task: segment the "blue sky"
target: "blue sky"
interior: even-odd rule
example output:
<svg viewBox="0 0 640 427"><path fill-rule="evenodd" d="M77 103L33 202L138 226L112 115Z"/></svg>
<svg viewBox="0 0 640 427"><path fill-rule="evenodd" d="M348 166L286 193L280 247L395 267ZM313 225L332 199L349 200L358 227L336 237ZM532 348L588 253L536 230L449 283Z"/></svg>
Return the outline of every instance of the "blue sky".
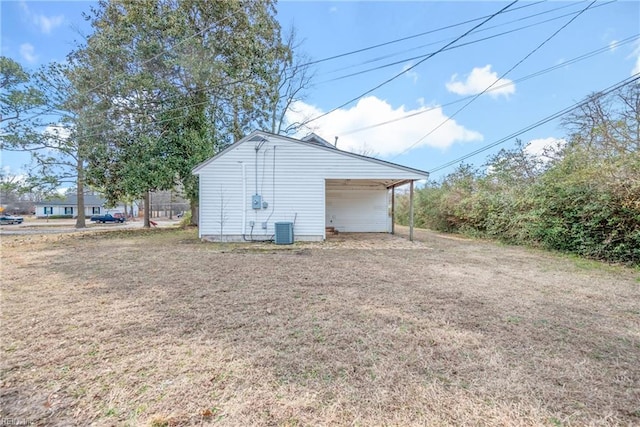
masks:
<svg viewBox="0 0 640 427"><path fill-rule="evenodd" d="M381 158L428 171L515 132L640 71L640 1L597 2L536 51L531 52L585 8L590 2L548 2L520 2L452 45L452 49L437 54L375 91L335 112L310 123L308 128L331 142L338 136L338 147L355 151L368 150ZM314 84L304 101L297 104L290 120L314 118L356 97L408 68L482 22L479 18L493 14L509 3L503 2L303 2L282 1L277 5L278 17L285 33L293 24L302 43L301 50L314 61L426 32L431 33L313 65ZM1 5L1 52L32 70L51 61L60 61L92 30L81 14L90 10L91 2L23 1L3 1ZM533 152L539 152L544 145L565 137L566 133L557 120L519 136ZM18 174L28 159L26 155L2 152L2 167ZM495 85L500 88L482 95L451 118L464 103L461 99L480 93L529 54L527 58ZM465 161L481 167L490 153L513 146L514 140ZM589 58L569 64L563 63L598 49L603 51ZM555 66L555 70L521 81L517 80ZM399 118L393 123L361 131L356 130ZM448 168L433 174L436 179L454 169ZM407 114L415 114L412 118L400 119Z"/></svg>

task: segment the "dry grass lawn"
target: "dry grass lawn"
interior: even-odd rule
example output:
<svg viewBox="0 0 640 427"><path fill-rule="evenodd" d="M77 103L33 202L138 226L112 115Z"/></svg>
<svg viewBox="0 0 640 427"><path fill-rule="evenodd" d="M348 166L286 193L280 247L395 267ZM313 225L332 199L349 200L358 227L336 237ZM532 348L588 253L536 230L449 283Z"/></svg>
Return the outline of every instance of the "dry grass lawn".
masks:
<svg viewBox="0 0 640 427"><path fill-rule="evenodd" d="M232 426L509 425L640 425L640 272L531 250L419 231L417 243L387 235L339 236L325 243L284 246L199 243L194 231L169 230L131 231L63 236L6 236L2 240L0 423L17 420L42 425L143 425L156 426L217 424Z"/></svg>

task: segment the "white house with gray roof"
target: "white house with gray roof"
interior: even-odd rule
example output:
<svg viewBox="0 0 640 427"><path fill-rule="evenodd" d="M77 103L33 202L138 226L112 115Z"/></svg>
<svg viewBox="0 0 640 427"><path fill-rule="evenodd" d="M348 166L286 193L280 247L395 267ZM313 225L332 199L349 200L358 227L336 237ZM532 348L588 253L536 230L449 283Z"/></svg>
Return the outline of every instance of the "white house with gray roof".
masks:
<svg viewBox="0 0 640 427"><path fill-rule="evenodd" d="M61 198L53 198L49 200L35 203L35 216L38 218L44 218L52 216L65 216L73 218L78 217L77 195L67 195ZM93 215L100 215L111 212L124 212L124 206L120 205L110 208L105 208L106 199L96 195L88 195L84 195L84 211L85 217L89 217ZM137 206L130 207L134 209L133 215L137 216Z"/></svg>
<svg viewBox="0 0 640 427"><path fill-rule="evenodd" d="M393 188L419 180L429 179L427 172L341 150L314 134L301 140L260 131L255 131L193 169L193 173L199 176L199 234L202 239L220 241L267 240L274 238L282 224L290 224L296 240L325 240L327 228L341 232L393 232L392 209Z"/></svg>

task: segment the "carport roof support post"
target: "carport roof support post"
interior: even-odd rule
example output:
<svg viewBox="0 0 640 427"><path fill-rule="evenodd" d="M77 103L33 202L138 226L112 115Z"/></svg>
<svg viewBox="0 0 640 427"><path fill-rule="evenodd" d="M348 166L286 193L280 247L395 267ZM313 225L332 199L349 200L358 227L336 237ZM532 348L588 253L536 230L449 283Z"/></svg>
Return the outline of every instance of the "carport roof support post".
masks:
<svg viewBox="0 0 640 427"><path fill-rule="evenodd" d="M414 226L414 180L410 180L410 196L409 219L409 236L410 242L414 240L413 236Z"/></svg>
<svg viewBox="0 0 640 427"><path fill-rule="evenodd" d="M392 190L391 197L391 234L395 234L395 185L390 189Z"/></svg>

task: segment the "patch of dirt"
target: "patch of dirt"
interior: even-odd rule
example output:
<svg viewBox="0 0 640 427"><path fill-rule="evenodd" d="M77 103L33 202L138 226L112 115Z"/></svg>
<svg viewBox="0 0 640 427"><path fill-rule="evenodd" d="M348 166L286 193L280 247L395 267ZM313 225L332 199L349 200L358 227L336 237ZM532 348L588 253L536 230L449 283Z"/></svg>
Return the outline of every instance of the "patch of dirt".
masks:
<svg viewBox="0 0 640 427"><path fill-rule="evenodd" d="M201 243L194 230L121 231L115 233L2 237L0 420L23 420L41 425L314 425L640 425L640 284L638 271L592 263L589 268L563 256L418 230L415 242L385 234L339 234L322 243L297 243L293 245Z"/></svg>

